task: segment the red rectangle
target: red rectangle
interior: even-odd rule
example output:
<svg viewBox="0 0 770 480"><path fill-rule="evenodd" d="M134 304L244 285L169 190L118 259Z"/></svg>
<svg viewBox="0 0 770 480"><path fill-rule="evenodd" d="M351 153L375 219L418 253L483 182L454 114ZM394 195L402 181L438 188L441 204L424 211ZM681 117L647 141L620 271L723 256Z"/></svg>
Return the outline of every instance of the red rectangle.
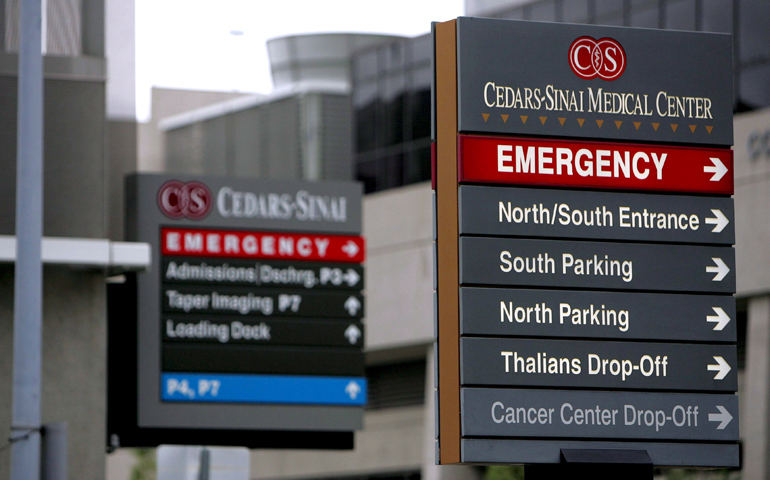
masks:
<svg viewBox="0 0 770 480"><path fill-rule="evenodd" d="M364 262L364 237L316 234L262 232L246 231L161 228L161 251L163 255L174 256L195 256L264 259L274 259L360 263Z"/></svg>
<svg viewBox="0 0 770 480"><path fill-rule="evenodd" d="M591 142L467 136L458 136L458 174L460 182L494 183L580 187L603 189L693 192L732 195L734 190L733 175L733 150L725 149Z"/></svg>

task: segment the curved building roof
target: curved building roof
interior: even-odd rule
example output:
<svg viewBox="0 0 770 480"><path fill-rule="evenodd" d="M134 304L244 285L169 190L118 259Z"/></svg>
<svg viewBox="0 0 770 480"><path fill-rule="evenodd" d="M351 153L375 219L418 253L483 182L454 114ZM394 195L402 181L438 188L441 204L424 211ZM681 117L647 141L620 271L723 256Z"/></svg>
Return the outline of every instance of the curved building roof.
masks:
<svg viewBox="0 0 770 480"><path fill-rule="evenodd" d="M273 82L276 90L293 89L309 86L327 86L335 90L350 90L350 60L352 52L372 46L402 38L401 36L345 33L324 33L320 34L294 35L270 39L267 44Z"/></svg>

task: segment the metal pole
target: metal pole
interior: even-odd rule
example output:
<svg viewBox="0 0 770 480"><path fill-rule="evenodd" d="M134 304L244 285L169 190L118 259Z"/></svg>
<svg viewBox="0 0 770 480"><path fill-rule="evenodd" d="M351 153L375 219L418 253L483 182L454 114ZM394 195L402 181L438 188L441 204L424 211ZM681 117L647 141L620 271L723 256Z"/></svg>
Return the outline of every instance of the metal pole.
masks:
<svg viewBox="0 0 770 480"><path fill-rule="evenodd" d="M14 440L11 455L11 480L40 480L40 461L42 305L42 267L41 262L43 142L43 64L41 50L41 35L42 15L41 0L20 0L17 129L16 233L17 256L15 265L14 316L13 387L11 435Z"/></svg>
<svg viewBox="0 0 770 480"><path fill-rule="evenodd" d="M57 422L53 423L48 423L43 426L42 437L42 460L41 465L42 473L41 480L67 480L68 476L68 449L67 445L68 427L66 422Z"/></svg>

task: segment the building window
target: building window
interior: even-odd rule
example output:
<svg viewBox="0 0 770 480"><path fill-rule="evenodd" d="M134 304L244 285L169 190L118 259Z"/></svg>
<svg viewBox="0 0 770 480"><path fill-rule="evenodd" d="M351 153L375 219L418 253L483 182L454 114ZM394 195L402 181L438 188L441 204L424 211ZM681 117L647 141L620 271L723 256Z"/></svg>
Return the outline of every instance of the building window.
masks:
<svg viewBox="0 0 770 480"><path fill-rule="evenodd" d="M430 180L430 156L424 153L430 146L431 102L431 81L432 77L431 60L432 46L430 34L415 38L402 40L357 53L353 58L353 110L356 142L355 151L355 168L357 179L364 183L365 192L370 193L413 183Z"/></svg>
<svg viewBox="0 0 770 480"><path fill-rule="evenodd" d="M371 410L418 405L423 405L426 389L426 363L425 358L417 361L405 362L367 367L366 372L368 383L368 402L366 408Z"/></svg>

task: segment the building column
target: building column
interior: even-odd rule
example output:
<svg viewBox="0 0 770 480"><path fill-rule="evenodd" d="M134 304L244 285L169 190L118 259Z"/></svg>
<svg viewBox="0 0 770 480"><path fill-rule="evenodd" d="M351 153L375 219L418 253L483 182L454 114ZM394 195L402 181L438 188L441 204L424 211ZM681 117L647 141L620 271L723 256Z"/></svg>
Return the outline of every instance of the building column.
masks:
<svg viewBox="0 0 770 480"><path fill-rule="evenodd" d="M426 357L426 373L425 406L422 472L422 480L481 480L483 471L480 467L446 465L440 466L435 464L436 454L435 400L434 375L435 371L434 364L434 345L432 344L427 348Z"/></svg>
<svg viewBox="0 0 770 480"><path fill-rule="evenodd" d="M742 479L747 480L761 480L770 477L770 381L770 311L770 295L750 298L748 304L745 386L741 400L741 436L743 443L743 456Z"/></svg>

